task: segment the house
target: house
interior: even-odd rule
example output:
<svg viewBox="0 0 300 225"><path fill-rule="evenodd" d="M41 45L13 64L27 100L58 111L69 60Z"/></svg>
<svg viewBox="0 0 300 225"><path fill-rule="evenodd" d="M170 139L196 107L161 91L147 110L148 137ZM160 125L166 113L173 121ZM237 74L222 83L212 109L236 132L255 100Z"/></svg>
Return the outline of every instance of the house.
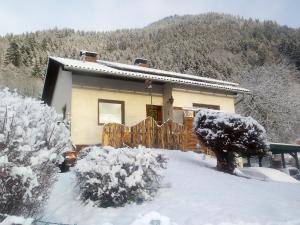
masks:
<svg viewBox="0 0 300 225"><path fill-rule="evenodd" d="M183 116L193 116L193 109L198 108L207 108L224 111L231 112L235 111L234 101L237 93L246 94L250 91L241 87L235 83L187 74L184 74L150 68L147 60L143 59L137 59L133 65L129 65L101 60L97 60L97 54L94 52L89 52L81 51L81 60L56 57L49 57L46 77L43 91L42 98L48 105L52 106L70 120L71 124L71 133L73 141L77 145L101 144L101 138L103 125L110 122L120 123L131 126L143 120L148 116L152 116L159 123L172 119L179 123L183 123Z"/></svg>

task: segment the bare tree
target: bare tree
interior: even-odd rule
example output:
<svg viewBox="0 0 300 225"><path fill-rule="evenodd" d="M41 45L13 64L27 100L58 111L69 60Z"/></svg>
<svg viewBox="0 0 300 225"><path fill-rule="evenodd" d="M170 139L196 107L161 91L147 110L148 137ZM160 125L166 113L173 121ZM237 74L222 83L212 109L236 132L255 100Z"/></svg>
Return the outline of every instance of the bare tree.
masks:
<svg viewBox="0 0 300 225"><path fill-rule="evenodd" d="M252 91L251 95L245 97L243 101L237 105L237 112L238 112L246 116L251 116L259 121L264 126L267 131L269 140L277 142L293 142L299 133L300 131L300 91L299 72L292 66L284 62L277 64L272 64L241 70L237 78L243 86L248 88Z"/></svg>

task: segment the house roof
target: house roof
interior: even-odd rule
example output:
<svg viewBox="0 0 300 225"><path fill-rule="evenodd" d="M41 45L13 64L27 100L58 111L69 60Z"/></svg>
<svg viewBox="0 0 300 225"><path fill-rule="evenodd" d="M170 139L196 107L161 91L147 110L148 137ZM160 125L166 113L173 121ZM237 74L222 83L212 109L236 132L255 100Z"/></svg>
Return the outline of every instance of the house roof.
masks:
<svg viewBox="0 0 300 225"><path fill-rule="evenodd" d="M241 87L236 83L213 79L209 78L186 74L177 73L173 72L160 70L151 68L147 68L136 66L100 60L96 62L91 62L79 60L65 58L55 57L49 57L49 61L53 61L63 66L65 70L86 72L98 74L104 74L124 79L151 80L155 82L171 83L178 84L200 87L211 89L215 89L220 90L227 92L234 93L250 93L249 90ZM49 68L50 63L48 63ZM46 81L47 83L47 76Z"/></svg>
<svg viewBox="0 0 300 225"><path fill-rule="evenodd" d="M210 78L193 75L187 74L178 73L174 72L161 70L157 69L144 67L119 63L101 60L98 60L98 62L104 65L114 68L122 70L130 71L135 72L149 73L155 75L163 75L172 77L192 80L205 82L229 85L234 86L238 86L239 84L231 82L214 79Z"/></svg>

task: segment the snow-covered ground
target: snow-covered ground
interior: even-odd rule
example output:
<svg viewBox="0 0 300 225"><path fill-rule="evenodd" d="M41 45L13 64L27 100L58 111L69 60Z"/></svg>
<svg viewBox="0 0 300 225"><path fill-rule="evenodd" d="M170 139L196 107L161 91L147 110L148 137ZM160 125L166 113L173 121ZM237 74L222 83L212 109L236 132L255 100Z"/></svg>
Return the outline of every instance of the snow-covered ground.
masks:
<svg viewBox="0 0 300 225"><path fill-rule="evenodd" d="M278 181L282 182L299 183L300 185L300 182L295 179L287 174L275 169L270 168L258 167L247 167L245 168L241 168L237 170L240 170L236 173L239 175L254 179L262 180L267 181Z"/></svg>
<svg viewBox="0 0 300 225"><path fill-rule="evenodd" d="M145 202L140 205L133 204L118 208L95 208L90 205L84 205L78 200L74 186L74 176L72 172L60 174L59 179L55 186L48 202L43 220L80 225L145 225L156 225L159 219L161 225L275 225L300 225L300 183L282 182L272 180L264 181L225 174L214 169L215 161L207 157L205 161L202 155L191 152L169 151L164 150L165 154L170 158L162 187L153 201ZM277 180L281 180L281 173Z"/></svg>

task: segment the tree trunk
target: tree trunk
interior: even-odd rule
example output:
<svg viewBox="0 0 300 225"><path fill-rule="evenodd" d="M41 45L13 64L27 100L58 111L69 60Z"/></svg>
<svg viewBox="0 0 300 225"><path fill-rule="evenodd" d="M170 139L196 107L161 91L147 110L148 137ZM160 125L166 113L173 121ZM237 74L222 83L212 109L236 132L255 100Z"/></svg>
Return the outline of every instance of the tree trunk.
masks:
<svg viewBox="0 0 300 225"><path fill-rule="evenodd" d="M217 159L217 168L220 172L221 171L228 173L233 174L235 167L236 167L235 162L235 157L234 153L230 152L224 152L214 151L215 154Z"/></svg>

